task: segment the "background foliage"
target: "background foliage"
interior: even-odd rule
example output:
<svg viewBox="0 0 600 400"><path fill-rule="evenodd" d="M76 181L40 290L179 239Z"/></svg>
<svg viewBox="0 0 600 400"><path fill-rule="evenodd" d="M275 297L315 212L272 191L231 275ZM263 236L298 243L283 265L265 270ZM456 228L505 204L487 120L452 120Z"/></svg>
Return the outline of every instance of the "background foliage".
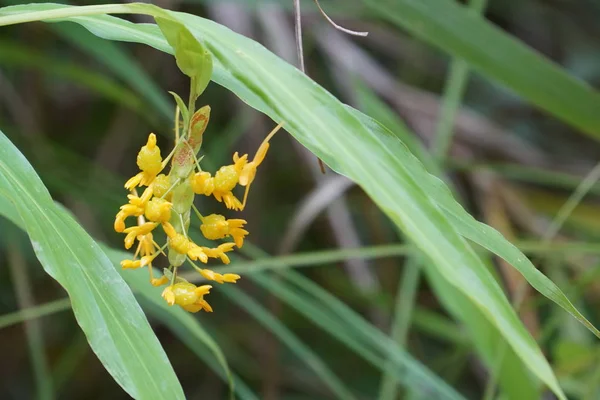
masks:
<svg viewBox="0 0 600 400"><path fill-rule="evenodd" d="M336 96L380 121L403 140L431 171L448 181L463 205L477 218L493 226L530 256L592 322L597 319L596 209L592 196L598 192L595 164L597 148L592 138L598 133L598 93L589 88L599 81L593 18L600 10L592 1L569 4L539 1L489 3L485 16L496 28L475 16L483 2L472 1L472 13L451 26L445 25L441 11L454 12L459 6L448 0L383 2L357 1L322 3L335 19L371 34L365 39L344 36L332 30L308 1L305 5L305 44L308 73ZM252 273L240 285L213 295L216 314L195 316L167 312L124 274L146 310L188 397L225 398L228 378L223 360L228 359L239 396L247 398L395 398L397 377L403 383L402 398L413 392L425 398L429 390L449 398L494 398L497 384L508 398L538 398L540 387L480 311L443 281L410 244L378 247L405 239L362 191L334 173L320 176L315 158L281 134L256 182L247 215L254 244L243 256L264 260L235 267L242 271L277 268L282 274ZM65 204L93 237L117 248L120 239L111 231L112 217L122 198L121 182L134 171L134 154L150 130L169 137L172 108L166 89L184 93L187 85L171 57L147 47L102 41L75 24L29 24L2 28L0 46L0 126L33 165L55 200ZM6 314L0 321L8 368L1 385L11 397L39 397L126 396L94 357L70 313L56 313L69 307L62 289L40 269L24 236L3 220L2 241L7 267L0 303ZM583 326L529 287L507 262L490 258L487 263L529 330L549 359L562 386L570 398L596 398L600 376L595 339ZM291 2L241 1L226 2L156 2L161 6L206 16L260 42L285 59L295 64ZM213 83L201 100L213 106L211 134L205 138L206 162L214 166L225 163L234 149L253 151L272 123ZM516 41L504 38L489 52L485 40L502 29L561 65L569 76L534 53L523 52ZM133 22L152 22L145 16L127 16ZM446 52L465 57L469 62L449 58ZM291 268L306 265L317 267L294 272ZM41 314L54 314L46 319L32 319ZM428 279L419 280L422 266ZM475 38L461 46L460 38Z"/></svg>

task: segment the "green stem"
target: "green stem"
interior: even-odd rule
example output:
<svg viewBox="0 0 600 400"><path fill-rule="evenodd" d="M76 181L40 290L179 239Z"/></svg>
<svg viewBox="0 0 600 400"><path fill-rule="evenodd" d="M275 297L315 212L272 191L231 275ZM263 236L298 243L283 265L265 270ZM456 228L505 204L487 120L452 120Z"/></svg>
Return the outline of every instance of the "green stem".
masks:
<svg viewBox="0 0 600 400"><path fill-rule="evenodd" d="M195 204L192 203L192 208L194 211L196 215L202 223L204 220L204 218L195 205Z"/></svg>
<svg viewBox="0 0 600 400"><path fill-rule="evenodd" d="M420 279L421 269L421 257L417 255L413 255L405 262L401 281L396 296L395 309L390 336L400 347L405 348L409 330L411 325L413 311L416 301L416 295ZM379 400L393 400L396 398L397 386L397 382L394 376L390 373L384 373L381 381L379 395ZM387 361L388 366L384 371L388 371L392 366L391 361Z"/></svg>
<svg viewBox="0 0 600 400"><path fill-rule="evenodd" d="M314 252L299 253L285 256L263 258L253 261L235 262L227 266L213 268L217 272L228 272L242 274L249 274L263 271L322 265L354 258L367 259L406 256L414 253L414 247L410 245L400 244L396 245L384 245L338 250L329 250ZM553 257L565 257L577 254L600 254L600 247L595 243L558 243L549 248L540 242L523 241L513 243L523 252L530 255L552 254ZM195 274L191 276L183 276L193 282ZM483 254L485 250L478 249L478 253Z"/></svg>
<svg viewBox="0 0 600 400"><path fill-rule="evenodd" d="M50 315L54 314L54 313L67 310L71 308L69 298L65 298L47 303L41 305L23 309L18 311L0 316L0 329L6 328L15 324Z"/></svg>
<svg viewBox="0 0 600 400"><path fill-rule="evenodd" d="M59 9L30 12L20 12L17 14L7 14L0 17L0 26L14 25L15 24L73 17L106 14L142 14L154 16L163 16L167 13L162 12L158 7L148 5L130 4L108 4L104 5L78 6L67 6Z"/></svg>
<svg viewBox="0 0 600 400"><path fill-rule="evenodd" d="M452 143L454 122L457 114L461 105L469 74L469 65L462 59L453 57L450 67L448 78L445 86L441 112L436 130L435 139L432 150L433 154L440 164L443 163ZM487 4L487 0L471 0L469 4L469 9L471 13L481 14Z"/></svg>
<svg viewBox="0 0 600 400"><path fill-rule="evenodd" d="M39 321L26 319L24 327L26 339L29 349L29 353L36 385L37 398L41 400L49 400L54 398L54 392L45 351L42 327ZM30 279L27 270L27 265L19 247L15 242L8 246L8 253L9 269L11 273L19 308L30 308L34 306L34 301L33 292Z"/></svg>

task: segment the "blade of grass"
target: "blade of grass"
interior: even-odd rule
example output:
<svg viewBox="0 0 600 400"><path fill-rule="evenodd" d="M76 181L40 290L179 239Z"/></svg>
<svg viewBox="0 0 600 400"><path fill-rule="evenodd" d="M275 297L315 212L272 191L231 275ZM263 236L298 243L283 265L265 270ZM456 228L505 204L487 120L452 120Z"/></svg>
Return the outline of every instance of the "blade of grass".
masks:
<svg viewBox="0 0 600 400"><path fill-rule="evenodd" d="M133 271L124 271L120 266L121 261L132 256L125 252L103 247L104 252L117 270L136 294L146 305L149 312L159 319L185 343L193 349L195 348L193 341L200 343L210 351L220 367L218 374L225 376L232 393L235 389L231 372L221 348L194 317L180 308L170 307L161 297L162 288L151 286L148 281L148 273L145 269ZM155 270L155 276L160 276L159 272Z"/></svg>
<svg viewBox="0 0 600 400"><path fill-rule="evenodd" d="M421 39L442 50L465 60L476 71L507 86L539 107L546 110L596 139L600 139L600 115L596 112L600 106L600 95L587 84L571 76L554 63L485 20L475 17L463 6L456 2L445 0L414 1L410 0L364 0L368 8L384 19L405 29Z"/></svg>
<svg viewBox="0 0 600 400"><path fill-rule="evenodd" d="M472 171L486 169L502 176L519 182L541 184L555 188L573 190L581 183L581 177L568 173L552 171L536 167L530 167L518 164L480 163L468 163L452 160L448 162L451 169L459 171ZM590 193L600 195L600 185L596 184L590 188Z"/></svg>
<svg viewBox="0 0 600 400"><path fill-rule="evenodd" d="M553 220L551 225L545 233L542 239L542 243L549 243L556 235L558 233L565 222L584 198L598 182L600 179L600 163L598 163L585 177L580 183L572 194L561 208Z"/></svg>
<svg viewBox="0 0 600 400"><path fill-rule="evenodd" d="M483 318L480 312L470 305L461 293L439 277L434 268L427 267L427 275L436 290L438 297L451 312L468 327L476 349L488 366L494 366L490 362L496 353L496 342L506 343L502 338L502 334L491 324ZM461 106L463 97L468 83L470 68L466 60L460 57L453 57L451 63L444 91L441 110L432 147L432 153L441 169L445 169L445 161L451 148L454 130L454 121ZM526 367L512 351L506 358L510 363L504 369L497 369L504 394L512 398L526 398L538 396L537 382L528 376ZM480 17L487 5L487 0L470 0L467 9L473 18L484 20ZM393 394L386 398L391 399ZM481 339L486 336L486 340Z"/></svg>
<svg viewBox="0 0 600 400"><path fill-rule="evenodd" d="M275 334L293 352L310 367L323 383L328 386L338 399L356 399L350 390L309 347L302 342L286 327L273 315L269 311L239 289L232 286L222 287L222 292L255 318L266 328Z"/></svg>
<svg viewBox="0 0 600 400"><path fill-rule="evenodd" d="M40 321L33 319L25 319L24 324L25 334L28 347L31 364L34 376L37 398L41 400L49 400L54 398L54 392L51 377L49 371L47 358L45 352L44 337ZM21 252L20 246L14 242L9 246L8 255L8 262L19 308L29 308L33 306L34 302L33 294L30 279L27 270L27 265Z"/></svg>
<svg viewBox="0 0 600 400"><path fill-rule="evenodd" d="M564 223L593 187L600 179L600 162L581 180L578 186L559 210L548 229L544 234L542 238L542 245L548 247L561 228ZM492 375L487 384L484 396L484 400L490 400L493 398L498 380L498 371L504 367L506 363L507 346L504 342L498 347L495 365ZM515 309L519 310L522 304L525 285L524 281L518 289L514 302Z"/></svg>
<svg viewBox="0 0 600 400"><path fill-rule="evenodd" d="M450 149L452 142L455 118L462 103L462 99L467 86L469 74L469 65L463 58L453 57L451 64L444 91L441 111L435 134L435 138L432 148L433 157L437 159L438 163L442 165ZM470 0L468 6L468 10L473 16L478 17L482 14L487 4L487 0Z"/></svg>
<svg viewBox="0 0 600 400"><path fill-rule="evenodd" d="M440 117L437 125L432 148L433 157L439 166L439 170L443 170L443 164L452 143L454 121L457 111L461 105L469 74L468 64L463 59L453 58L448 75L444 92ZM410 322L410 314L416 299L416 292L420 279L421 262L415 262L414 256L406 263L398 293L393 325L392 336L404 348ZM389 376L383 375L381 382L379 400L393 400L396 396L397 387ZM471 0L469 5L470 10L477 14L481 13L486 4L486 0Z"/></svg>
<svg viewBox="0 0 600 400"><path fill-rule="evenodd" d="M402 276L396 296L392 325L390 336L401 348L406 348L408 334L412 321L413 309L416 302L417 291L420 279L420 265L421 261L420 257L413 255L404 263ZM396 398L397 394L397 383L389 373L385 373L381 379L378 398L381 400L392 400Z"/></svg>
<svg viewBox="0 0 600 400"><path fill-rule="evenodd" d="M384 334L357 315L337 299L308 280L291 271L280 271L281 276L297 285L315 297L317 301L311 301L306 298L281 281L262 273L257 273L249 275L255 282L277 295L285 302L319 326L350 347L370 363L395 377L397 382L419 393L433 395L441 399L448 399L461 398L461 396L419 364ZM247 241L241 251L253 258L265 258L268 254ZM393 366L386 365L385 361L388 356Z"/></svg>
<svg viewBox="0 0 600 400"><path fill-rule="evenodd" d="M66 298L61 299L23 309L12 313L6 314L0 316L0 329L2 329L19 323L38 318L55 314L55 313L67 310L71 308L70 300Z"/></svg>

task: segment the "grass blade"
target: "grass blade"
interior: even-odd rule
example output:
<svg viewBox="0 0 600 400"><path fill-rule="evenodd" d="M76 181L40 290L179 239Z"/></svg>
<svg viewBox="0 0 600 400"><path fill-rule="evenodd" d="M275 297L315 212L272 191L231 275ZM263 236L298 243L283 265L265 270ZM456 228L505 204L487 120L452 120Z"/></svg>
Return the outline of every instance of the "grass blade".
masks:
<svg viewBox="0 0 600 400"><path fill-rule="evenodd" d="M505 85L537 106L546 110L596 139L600 139L600 115L597 111L600 107L600 95L585 83L571 76L554 63L504 32L499 28L484 20L475 16L457 2L446 0L415 1L411 0L365 0L365 4L379 16L405 29L421 39L454 56L462 58L476 71Z"/></svg>
<svg viewBox="0 0 600 400"><path fill-rule="evenodd" d="M226 296L243 308L260 322L264 326L271 331L314 371L317 376L324 382L339 399L355 399L350 390L308 346L303 343L276 318L258 303L239 289L230 286L222 288Z"/></svg>

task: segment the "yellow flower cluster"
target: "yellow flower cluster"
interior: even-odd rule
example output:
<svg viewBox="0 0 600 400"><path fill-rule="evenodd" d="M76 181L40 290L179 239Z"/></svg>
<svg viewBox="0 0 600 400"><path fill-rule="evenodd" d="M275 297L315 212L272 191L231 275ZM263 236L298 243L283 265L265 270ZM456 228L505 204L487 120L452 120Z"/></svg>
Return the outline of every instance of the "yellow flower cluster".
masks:
<svg viewBox="0 0 600 400"><path fill-rule="evenodd" d="M236 246L241 248L248 231L243 228L247 221L240 219L226 219L223 215L215 214L202 216L193 203L194 194L212 196L231 210L244 210L250 186L254 179L257 168L265 158L271 138L281 126L274 129L264 140L252 161L248 161L248 155L239 156L237 152L233 155L233 164L222 167L213 176L208 172L202 171L196 154L199 150L210 109L207 105L197 112L191 120L189 129L180 136L176 125L176 139L173 151L163 160L155 135L151 133L136 157L140 172L126 182L125 188L129 190L128 203L121 207L115 218L114 231L126 234L123 247L130 249L138 241L133 259L120 262L124 269L134 269L148 266L151 285L159 286L169 283L162 295L169 305L176 304L190 312L206 311L211 313L212 309L203 297L212 289L210 285L197 286L177 276L177 269L186 260L206 279L220 283L235 283L241 276L231 273L222 274L199 267L193 261L199 261L206 264L211 258L218 259L225 264L229 264L230 260L227 254ZM206 239L213 240L231 238L234 242L225 242L213 248L196 245L189 237L190 209L194 210L201 222L200 231ZM154 278L152 264L157 255L164 254L167 247L170 265L161 278ZM153 231L160 226L167 237L167 241L162 247L154 240ZM232 190L238 185L245 187L243 202L235 197ZM136 217L137 225L126 227L127 217ZM173 159L169 174L161 173L171 158ZM140 197L136 189L146 187Z"/></svg>

